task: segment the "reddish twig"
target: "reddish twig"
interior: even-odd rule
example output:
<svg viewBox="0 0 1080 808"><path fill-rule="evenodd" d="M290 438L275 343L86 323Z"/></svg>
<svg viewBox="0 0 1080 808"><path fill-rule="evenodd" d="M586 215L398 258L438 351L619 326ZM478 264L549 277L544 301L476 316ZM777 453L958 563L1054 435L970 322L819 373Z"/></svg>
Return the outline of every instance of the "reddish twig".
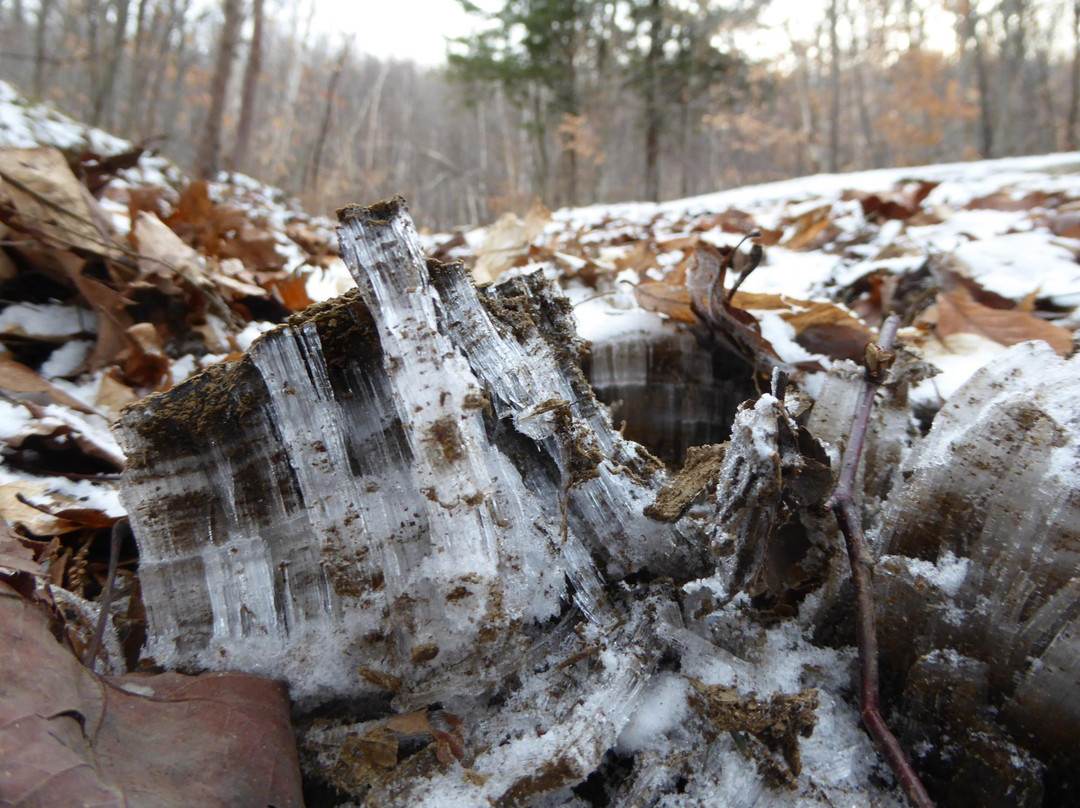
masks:
<svg viewBox="0 0 1080 808"><path fill-rule="evenodd" d="M871 579L873 562L868 550L862 525L854 503L855 482L877 387L885 375L892 357L891 351L899 325L899 318L892 314L882 326L878 344L869 346L867 352L868 363L866 381L861 391L837 486L829 502L845 538L855 592L857 642L860 656L861 716L871 736L889 763L906 794L915 806L932 808L933 803L903 750L881 716L879 702L878 652L875 625L875 610Z"/></svg>

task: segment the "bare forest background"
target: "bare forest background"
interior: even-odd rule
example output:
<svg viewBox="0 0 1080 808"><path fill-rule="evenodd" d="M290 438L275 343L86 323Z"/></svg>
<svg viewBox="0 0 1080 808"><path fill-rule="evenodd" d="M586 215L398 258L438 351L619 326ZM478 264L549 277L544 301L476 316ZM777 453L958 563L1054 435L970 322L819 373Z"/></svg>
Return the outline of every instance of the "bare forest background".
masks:
<svg viewBox="0 0 1080 808"><path fill-rule="evenodd" d="M161 152L198 177L222 170L243 172L298 196L311 212L328 212L347 202L368 203L400 192L410 200L418 221L437 228L488 222L505 210L521 210L537 197L551 207L637 199L667 199L809 173L1049 152L1077 148L1080 86L1080 0L828 0L821 20L791 22L774 53L751 55L744 46L766 2L646 0L509 0L495 13L473 8L480 33L449 43L447 64L436 68L366 56L358 37L317 33L312 3L283 0L0 0L0 77L73 116Z"/></svg>

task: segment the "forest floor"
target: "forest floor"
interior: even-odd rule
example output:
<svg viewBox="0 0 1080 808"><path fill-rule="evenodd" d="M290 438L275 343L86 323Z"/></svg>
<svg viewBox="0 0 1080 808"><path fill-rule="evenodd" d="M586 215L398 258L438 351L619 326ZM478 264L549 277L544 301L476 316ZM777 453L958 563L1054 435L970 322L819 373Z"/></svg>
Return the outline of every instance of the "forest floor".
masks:
<svg viewBox="0 0 1080 808"><path fill-rule="evenodd" d="M5 680L18 683L0 696L0 804L31 804L31 794L115 795L153 788L185 805L191 786L181 777L137 780L154 766L145 738L174 751L179 737L206 738L221 730L221 714L150 712L123 701L124 720L100 721L99 765L74 750L77 727L53 732L41 722L68 709L84 716L88 672L76 663L92 645L109 570L110 537L127 512L119 495L125 456L110 429L125 406L176 387L206 368L239 359L255 340L297 313L356 287L338 249L334 222L305 214L279 192L238 174L192 183L166 160L25 101L0 82L0 446L1 581L5 582ZM731 302L757 340L758 357L792 368L810 398L821 396L831 369L861 357L889 311L903 314L903 343L941 371L911 388L910 430L925 435L938 413L986 364L1010 359L1010 346L1041 339L1060 357L1072 355L1080 315L1080 153L808 177L663 203L628 203L550 212L537 202L529 211L451 233L420 233L421 244L432 259L466 262L478 284L539 272L558 283L572 304L579 335L598 346L704 327L702 291L693 284L700 249L727 254L752 230L763 249L759 264L731 267L730 278L749 268ZM94 662L113 681L114 699L133 698L135 676L154 668L139 656L148 632L138 593L138 545L122 536L109 635ZM250 681L177 677L167 698L225 704L272 740L244 764L263 773L297 754L288 744L289 706L280 693L252 694ZM648 735L672 730L664 705L687 698L670 678L654 679L639 715L629 721L622 747L640 754L650 749ZM388 726L400 738L423 739L448 766L462 738L453 714L433 712ZM897 798L880 766L846 768L859 804L888 804ZM799 629L787 628L767 640L804 666L852 659L833 650L819 659ZM266 797L294 805L299 790L294 762L269 778ZM963 559L943 554L926 579L947 590ZM852 680L849 670L820 686L851 705ZM612 398L613 419L627 419L627 437L649 432L619 400ZM858 725L855 711L830 713L838 738ZM783 691L799 677L786 669L759 680ZM819 773L807 762L797 794L805 796ZM220 752L208 747L187 762L198 767ZM206 777L240 779L236 769L216 767ZM774 803L759 790L745 805ZM160 688L151 708L166 709ZM586 800L579 791L556 805Z"/></svg>

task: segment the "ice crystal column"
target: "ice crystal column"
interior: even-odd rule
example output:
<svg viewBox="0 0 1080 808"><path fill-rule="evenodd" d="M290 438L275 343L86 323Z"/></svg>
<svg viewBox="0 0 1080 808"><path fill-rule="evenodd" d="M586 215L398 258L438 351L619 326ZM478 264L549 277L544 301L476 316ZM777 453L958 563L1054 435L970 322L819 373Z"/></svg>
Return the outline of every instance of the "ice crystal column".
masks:
<svg viewBox="0 0 1080 808"><path fill-rule="evenodd" d="M426 265L405 206L398 200L373 207L342 210L341 248L359 290L311 309L261 338L239 363L214 367L168 393L140 401L124 414L117 433L129 456L122 491L140 547L140 573L149 626L148 654L167 668L241 669L286 679L300 700L391 689L422 704L446 693L472 693L490 684L528 643L527 629L555 615L571 597L596 621L609 622L593 558L615 574L643 568L689 576L705 562L699 528L692 523L660 524L642 515L663 481L662 467L648 454L613 431L582 375L568 307L541 279L526 279L477 295L461 266Z"/></svg>
<svg viewBox="0 0 1080 808"><path fill-rule="evenodd" d="M1047 794L1047 805L1075 786L1080 754L1080 577L1080 357L1062 360L1043 342L1021 343L971 377L938 414L931 431L908 460L901 476L906 480L884 511L879 545L885 553L877 569L883 667L907 679L905 698L915 719L926 722L910 731L912 742L933 750L924 765L949 788L980 804L1038 804L1039 764L1032 763L1032 754L1049 767L1048 783L1066 791Z"/></svg>

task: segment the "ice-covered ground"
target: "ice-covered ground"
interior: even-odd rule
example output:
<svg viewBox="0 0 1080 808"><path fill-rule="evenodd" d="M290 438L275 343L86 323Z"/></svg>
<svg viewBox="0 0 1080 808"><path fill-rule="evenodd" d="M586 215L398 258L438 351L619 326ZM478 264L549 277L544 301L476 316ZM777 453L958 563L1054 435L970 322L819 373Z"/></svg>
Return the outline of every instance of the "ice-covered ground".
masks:
<svg viewBox="0 0 1080 808"><path fill-rule="evenodd" d="M881 293L915 280L928 266L941 267L997 304L1076 331L1080 301L1080 153L814 176L661 203L624 203L555 211L539 231L510 250L509 272L543 271L560 279L575 308L581 335L598 343L632 331L646 336L673 327L662 314L642 309L632 290L637 281L668 278L699 243L733 247L753 226L771 234L762 265L742 284L743 291L802 300L837 300L873 320ZM682 649L683 677L665 671L636 691L632 709L618 717L617 747L622 753L678 759L691 694L686 676L748 694L794 693L812 686L822 692L815 734L802 742L804 772L795 791L775 792L762 787L753 762L735 753L686 778L683 798L669 793L661 804L814 805L839 800L851 806L897 804L896 793L874 784L889 777L862 730L853 701L853 651L821 648L810 641L808 626L793 620L760 632L761 643L728 642L737 653L720 650L699 635L747 628L739 597L695 628L674 633L669 641ZM0 442L16 448L35 435L79 442L89 454L120 454L107 428L115 412L102 403L107 372L77 373L95 343L99 315L79 305L14 301L0 310L0 335L60 344L35 370L50 389L18 392L0 400ZM282 194L245 177L232 176L213 187L270 225L287 270L307 271L306 290L311 300L326 300L354 285L340 258L305 268L308 256L284 231L296 212ZM13 89L0 81L0 149L53 145L68 152L89 150L104 156L127 151L131 145L19 98ZM904 332L943 373L918 388L917 400L937 407L986 362L1008 350L991 332L962 331L939 337L925 324ZM115 516L121 509L110 484L32 473L5 463L0 466L0 488L9 484L45 508L84 507ZM122 170L101 199L119 235L132 230L128 207L121 201L125 187L161 185L176 189L185 179L164 159L145 154L135 168ZM782 318L761 314L761 330L784 360L814 359ZM445 257L472 260L483 255L491 227L465 231L463 246L448 250ZM177 382L226 354L169 356L171 380ZM918 571L944 592L963 571L952 556ZM240 351L271 324L252 321L228 335ZM526 768L534 739L523 738L505 760ZM879 212L882 199L910 206L903 216ZM425 236L425 248L437 252L450 235ZM584 804L568 790L549 804ZM309 227L330 231L332 222L308 219ZM725 753L736 748L735 738L719 741ZM8 521L31 517L24 511L9 511ZM915 188L934 185L916 201ZM737 655L753 645L753 660ZM627 661L610 659L613 672Z"/></svg>

